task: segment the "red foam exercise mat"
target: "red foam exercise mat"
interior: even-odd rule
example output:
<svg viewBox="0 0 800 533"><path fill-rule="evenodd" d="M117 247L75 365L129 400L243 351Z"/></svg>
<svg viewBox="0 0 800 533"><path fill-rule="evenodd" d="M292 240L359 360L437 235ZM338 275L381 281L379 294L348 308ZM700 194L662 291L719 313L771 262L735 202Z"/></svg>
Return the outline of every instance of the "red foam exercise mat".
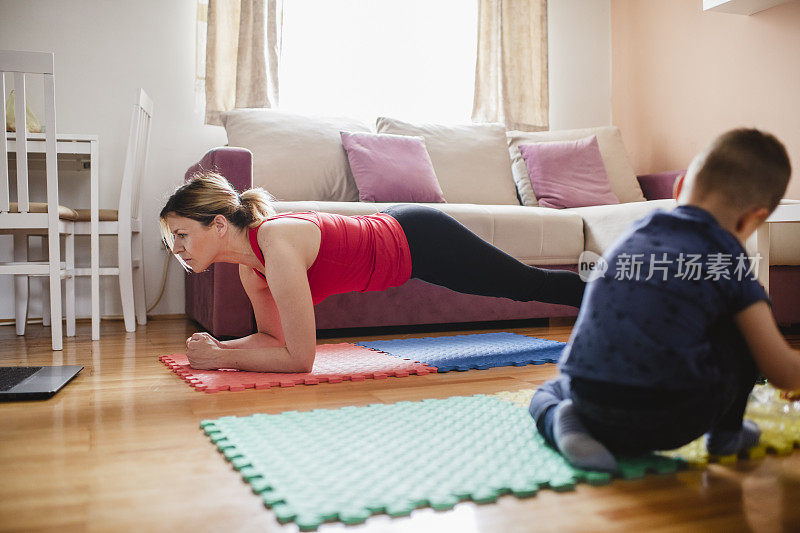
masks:
<svg viewBox="0 0 800 533"><path fill-rule="evenodd" d="M317 345L313 370L308 373L268 373L231 370L197 370L189 366L187 357L183 354L174 354L158 358L168 367L197 390L210 393L228 390L233 391L241 391L248 388L265 389L272 387L290 387L298 384L313 385L324 382L337 383L344 381L362 381L366 379L383 379L389 377L404 377L412 374L423 375L437 372L436 368L420 363L391 356L349 343Z"/></svg>

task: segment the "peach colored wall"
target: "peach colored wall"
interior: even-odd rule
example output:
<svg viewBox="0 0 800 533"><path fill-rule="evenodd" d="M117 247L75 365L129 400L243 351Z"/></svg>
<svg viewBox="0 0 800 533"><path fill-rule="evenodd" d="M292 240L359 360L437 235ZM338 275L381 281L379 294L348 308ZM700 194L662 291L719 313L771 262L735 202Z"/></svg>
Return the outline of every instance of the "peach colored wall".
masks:
<svg viewBox="0 0 800 533"><path fill-rule="evenodd" d="M612 68L612 121L620 127L636 173L686 168L692 157L718 134L733 127L746 126L758 127L776 135L787 146L794 170L786 197L800 199L800 42L800 0L794 1L748 16L702 11L702 0L611 0Z"/></svg>

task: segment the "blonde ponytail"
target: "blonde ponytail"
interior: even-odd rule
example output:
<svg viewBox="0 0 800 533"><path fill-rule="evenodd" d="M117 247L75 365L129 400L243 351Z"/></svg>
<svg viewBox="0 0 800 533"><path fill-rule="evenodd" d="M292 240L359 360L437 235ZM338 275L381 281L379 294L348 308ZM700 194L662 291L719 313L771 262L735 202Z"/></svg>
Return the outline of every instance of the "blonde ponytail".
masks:
<svg viewBox="0 0 800 533"><path fill-rule="evenodd" d="M274 197L262 188L258 187L249 189L240 195L240 201L241 207L247 214L247 219L252 221L247 225L249 227L256 225L265 219L276 214L276 212L272 204Z"/></svg>
<svg viewBox="0 0 800 533"><path fill-rule="evenodd" d="M265 190L259 187L249 189L240 195L224 176L213 172L199 172L174 192L167 201L160 214L161 234L166 244L172 249L174 242L166 221L167 215L174 215L198 221L208 227L217 215L222 215L237 228L243 229L255 226L268 217L276 214L272 204L274 198Z"/></svg>

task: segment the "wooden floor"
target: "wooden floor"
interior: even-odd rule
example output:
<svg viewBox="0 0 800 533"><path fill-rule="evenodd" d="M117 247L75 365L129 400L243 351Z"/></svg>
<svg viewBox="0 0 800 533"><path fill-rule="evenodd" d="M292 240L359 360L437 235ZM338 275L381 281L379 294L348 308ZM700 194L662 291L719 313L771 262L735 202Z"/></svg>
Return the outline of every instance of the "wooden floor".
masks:
<svg viewBox="0 0 800 533"><path fill-rule="evenodd" d="M209 394L194 391L157 361L159 355L180 352L195 326L185 319L154 320L134 333L125 333L121 322L104 321L101 341L90 342L90 323L79 323L77 337L65 340L63 352L50 352L49 329L33 325L25 337L17 337L12 326L0 326L0 366L64 364L79 364L87 367L74 381L49 401L0 404L0 531L297 531L294 525L281 526L221 457L197 426L202 418L336 407L533 388L556 373L554 365L503 368L332 385L298 386L288 389ZM800 450L790 456L692 471L634 481L616 481L604 487L578 486L574 492L556 493L545 490L523 501L507 495L492 505L462 503L446 513L422 509L405 518L371 517L363 526L324 525L320 531L507 532L544 531L779 531L800 530ZM567 341L571 325L512 329L517 332ZM441 332L378 336L382 338L445 334ZM800 347L800 335L789 339ZM340 342L350 337L319 341Z"/></svg>

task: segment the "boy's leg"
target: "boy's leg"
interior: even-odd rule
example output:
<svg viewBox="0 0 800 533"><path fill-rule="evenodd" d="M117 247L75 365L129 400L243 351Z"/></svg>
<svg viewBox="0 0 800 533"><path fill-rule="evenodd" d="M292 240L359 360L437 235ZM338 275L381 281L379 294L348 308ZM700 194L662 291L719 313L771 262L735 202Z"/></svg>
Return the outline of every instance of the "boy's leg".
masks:
<svg viewBox="0 0 800 533"><path fill-rule="evenodd" d="M613 472L617 467L616 460L606 447L592 436L579 419L570 396L568 376L561 376L546 383L536 391L529 406L529 412L536 422L537 428L547 443L558 449L567 460L575 466L586 469Z"/></svg>
<svg viewBox="0 0 800 533"><path fill-rule="evenodd" d="M436 209L415 205L397 205L383 211L399 221L408 241L412 259L412 277L462 293L508 298L517 301L537 301L575 306L580 306L585 284L576 273L570 271L542 269L524 264L480 238L450 216Z"/></svg>
<svg viewBox="0 0 800 533"><path fill-rule="evenodd" d="M597 440L583 424L571 400L565 400L558 405L554 411L553 420L553 436L558 449L571 464L583 469L610 472L616 471L617 467L616 459L604 444Z"/></svg>
<svg viewBox="0 0 800 533"><path fill-rule="evenodd" d="M714 330L712 337L712 349L732 365L732 379L726 395L730 399L726 404L721 415L708 434L707 447L710 453L721 455L735 454L757 445L760 437L760 431L757 425L751 421L742 421L749 397L759 375L759 371L740 331L733 323L725 323Z"/></svg>
<svg viewBox="0 0 800 533"><path fill-rule="evenodd" d="M547 443L556 448L555 440L553 434L553 423L556 407L563 401L570 399L569 388L569 377L562 375L555 379L544 383L534 394L529 406L529 412L536 422L537 430Z"/></svg>

